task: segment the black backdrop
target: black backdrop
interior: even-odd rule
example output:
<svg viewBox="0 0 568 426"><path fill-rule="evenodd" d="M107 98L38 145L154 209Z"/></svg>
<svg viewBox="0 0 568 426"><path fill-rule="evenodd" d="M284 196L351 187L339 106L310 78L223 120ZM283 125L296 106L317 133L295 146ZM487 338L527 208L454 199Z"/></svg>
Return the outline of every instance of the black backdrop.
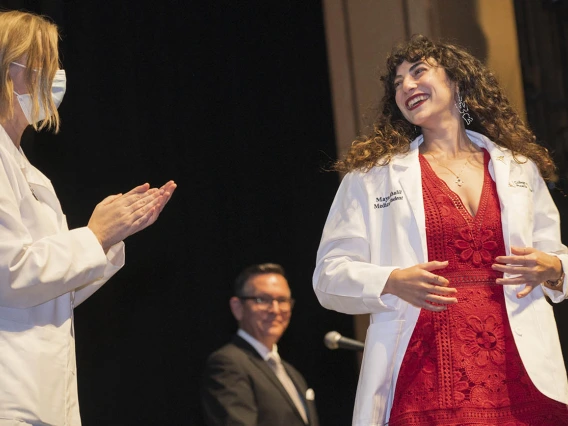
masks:
<svg viewBox="0 0 568 426"><path fill-rule="evenodd" d="M31 161L52 179L71 227L85 226L95 204L109 194L123 192L146 181L158 186L172 178L180 185L157 224L127 240L127 265L106 286L76 310L76 336L80 403L84 425L201 425L198 392L200 374L207 354L227 341L236 328L228 307L232 281L241 268L252 263L271 261L284 265L297 303L289 330L279 344L282 355L303 372L315 392L323 425L349 425L359 367L353 353L326 350L321 341L326 331L335 329L352 336L352 317L321 309L312 291L311 276L321 229L338 183L338 175L321 171L335 155L322 11L320 1L293 2L147 1L1 1L3 8L22 8L51 16L60 27L62 62L68 76L68 90L60 110L63 122L60 135L26 133L23 146Z"/></svg>

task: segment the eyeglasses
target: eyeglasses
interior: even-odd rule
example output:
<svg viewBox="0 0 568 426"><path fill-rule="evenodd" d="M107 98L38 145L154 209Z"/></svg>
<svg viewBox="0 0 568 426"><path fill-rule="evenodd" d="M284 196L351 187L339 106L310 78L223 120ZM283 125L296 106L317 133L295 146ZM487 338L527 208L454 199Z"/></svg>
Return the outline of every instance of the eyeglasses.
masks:
<svg viewBox="0 0 568 426"><path fill-rule="evenodd" d="M266 296L237 296L241 300L250 300L260 309L266 311L274 307L274 302L277 302L280 311L284 313L290 312L295 304L295 300L291 298L274 298Z"/></svg>

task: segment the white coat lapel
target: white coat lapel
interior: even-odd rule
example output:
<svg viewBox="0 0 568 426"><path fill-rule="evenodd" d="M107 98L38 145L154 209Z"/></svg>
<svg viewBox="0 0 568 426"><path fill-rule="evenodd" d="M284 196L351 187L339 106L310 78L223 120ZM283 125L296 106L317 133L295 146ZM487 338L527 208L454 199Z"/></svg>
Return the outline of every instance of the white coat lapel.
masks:
<svg viewBox="0 0 568 426"><path fill-rule="evenodd" d="M410 150L406 155L393 158L391 167L393 187L396 187L396 182L398 181L410 206L419 231L422 250L422 253L417 253L418 256L422 255L422 259L418 258L420 262L426 262L428 258L427 255L427 247L425 227L425 215L422 188L421 170L418 157L418 146L424 141L421 135L411 143Z"/></svg>
<svg viewBox="0 0 568 426"><path fill-rule="evenodd" d="M510 151L496 145L483 135L473 132L467 131L468 135L472 141L489 152L491 159L489 166L489 170L495 181L500 204L501 211L503 236L506 254L511 254L510 248L512 244L523 245L519 238L519 232L515 230L514 211L510 206L512 205L509 184L510 178L512 157ZM518 300L515 294L524 286L508 285L503 290L506 296L506 304L512 312L524 299Z"/></svg>
<svg viewBox="0 0 568 426"><path fill-rule="evenodd" d="M486 137L478 133L467 130L467 133L471 141L477 145L485 149L489 152L491 159L489 166L489 170L491 175L495 181L496 187L500 202L500 206L502 214L502 224L505 248L507 253L510 253L510 247L511 243L510 239L511 233L510 225L512 224L509 197L510 192L509 187L510 169L511 155L509 150L500 147L493 143Z"/></svg>
<svg viewBox="0 0 568 426"><path fill-rule="evenodd" d="M489 151L491 158L490 168L492 166L501 208L502 212L502 225L506 252L510 254L510 247L511 243L510 238L511 232L510 225L512 224L511 212L509 198L509 186L510 166L511 156L496 148L487 151Z"/></svg>

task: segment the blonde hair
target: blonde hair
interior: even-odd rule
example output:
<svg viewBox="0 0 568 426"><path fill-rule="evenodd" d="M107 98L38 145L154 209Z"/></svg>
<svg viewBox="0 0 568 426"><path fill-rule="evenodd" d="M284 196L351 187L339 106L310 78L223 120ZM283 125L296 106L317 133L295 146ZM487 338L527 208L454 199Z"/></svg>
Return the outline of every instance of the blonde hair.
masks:
<svg viewBox="0 0 568 426"><path fill-rule="evenodd" d="M15 11L0 12L0 120L10 119L14 116L13 100L14 96L13 85L9 72L10 63L25 60L24 78L28 92L32 99L32 126L37 130L48 128L58 132L60 123L60 118L51 94L51 87L56 72L59 68L58 41L58 31L56 25L44 17L25 12ZM37 121L41 105L46 113L46 118L38 125Z"/></svg>

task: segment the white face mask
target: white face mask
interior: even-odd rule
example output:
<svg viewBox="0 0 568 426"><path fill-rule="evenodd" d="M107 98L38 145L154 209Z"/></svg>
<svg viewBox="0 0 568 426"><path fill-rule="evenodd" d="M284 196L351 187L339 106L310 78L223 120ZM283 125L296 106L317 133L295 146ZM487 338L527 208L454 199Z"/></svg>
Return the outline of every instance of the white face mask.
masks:
<svg viewBox="0 0 568 426"><path fill-rule="evenodd" d="M52 85L52 90L51 88L53 102L58 109L63 99L66 89L66 75L64 70L57 70ZM22 110L29 124L33 124L32 117L32 107L33 103L30 94L19 94L14 91L16 95ZM40 103L39 108L38 122L46 118L46 114L42 105ZM15 65L25 68L27 68L23 65L15 62L11 62Z"/></svg>

